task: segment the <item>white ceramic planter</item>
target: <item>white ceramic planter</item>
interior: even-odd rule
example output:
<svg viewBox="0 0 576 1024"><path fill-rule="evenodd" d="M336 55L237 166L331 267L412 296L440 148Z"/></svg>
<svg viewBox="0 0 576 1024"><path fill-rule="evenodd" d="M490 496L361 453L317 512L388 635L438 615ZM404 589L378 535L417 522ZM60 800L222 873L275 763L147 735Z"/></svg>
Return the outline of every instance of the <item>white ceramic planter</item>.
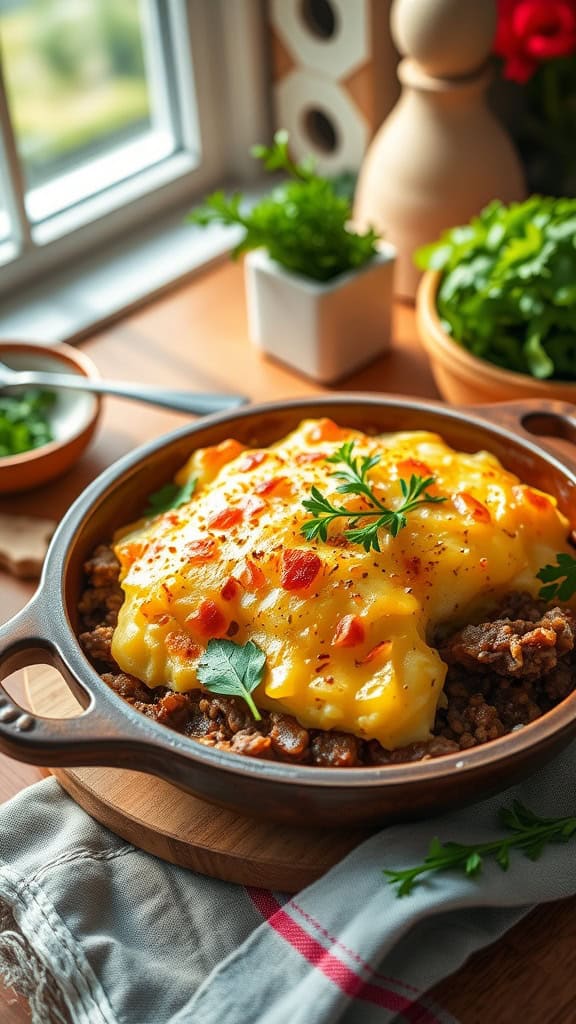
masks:
<svg viewBox="0 0 576 1024"><path fill-rule="evenodd" d="M372 261L359 271L344 274L324 284L287 272L271 259L263 249L248 253L245 263L248 318L250 338L262 351L320 383L333 383L382 354L389 348L390 341L395 249L387 243L381 243L379 251Z"/></svg>

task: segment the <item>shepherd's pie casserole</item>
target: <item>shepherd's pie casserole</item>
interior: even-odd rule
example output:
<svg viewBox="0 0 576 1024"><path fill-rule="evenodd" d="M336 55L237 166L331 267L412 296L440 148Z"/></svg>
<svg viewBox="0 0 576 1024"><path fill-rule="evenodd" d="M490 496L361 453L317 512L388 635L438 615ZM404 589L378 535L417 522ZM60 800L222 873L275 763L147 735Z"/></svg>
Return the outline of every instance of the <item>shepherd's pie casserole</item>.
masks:
<svg viewBox="0 0 576 1024"><path fill-rule="evenodd" d="M95 622L94 601L85 597L85 624L92 630L105 629L112 646L85 639L85 647L97 665L140 687L134 701L152 715L155 691L172 708L185 706L170 691L190 699L189 722L202 713L214 723L228 715L220 697L214 717L197 703L203 696L199 669L211 641L221 638L242 647L251 641L265 657L262 680L251 695L265 722L256 726L244 705L241 728L230 730L229 747L236 730L268 736L282 715L313 740L317 734L349 735L371 752L421 749L424 757L434 734L446 737L447 749L457 749L464 732L477 742L478 720L462 718L475 694L498 714L484 714L486 740L524 723L518 707L531 719L555 701L546 689L562 669L572 682L573 619L569 609L549 609L539 601L538 570L569 551L569 526L553 498L524 484L487 452L465 453L452 450L438 435L422 431L370 436L326 420L308 421L269 448L246 448L234 439L195 452L175 478L179 486L195 484L189 502L120 530L113 546L123 596ZM428 482L398 528L381 526L367 544L353 532L375 522L372 502L392 511L401 507L411 480ZM365 467L366 492L346 488L340 456L347 451L356 468ZM310 530L310 495L319 496L340 515L325 515L321 532ZM214 732L204 723L199 731L185 724L183 729L209 743ZM464 627L485 622L476 645ZM513 703L517 720L507 715L496 689ZM274 744L245 752L274 756ZM445 685L450 664L453 696ZM305 740L300 760L311 757Z"/></svg>

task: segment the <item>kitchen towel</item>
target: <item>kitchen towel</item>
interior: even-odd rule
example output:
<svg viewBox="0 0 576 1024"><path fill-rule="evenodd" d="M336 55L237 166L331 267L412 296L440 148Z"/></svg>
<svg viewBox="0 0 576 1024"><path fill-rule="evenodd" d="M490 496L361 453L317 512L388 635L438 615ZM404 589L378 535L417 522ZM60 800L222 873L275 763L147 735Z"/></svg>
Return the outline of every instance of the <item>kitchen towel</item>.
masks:
<svg viewBox="0 0 576 1024"><path fill-rule="evenodd" d="M576 838L546 847L536 862L512 851L507 873L490 859L476 878L452 872L433 874L402 899L383 876L383 869L409 867L422 861L434 836L463 843L486 842L504 833L497 820L498 808L518 799L539 814L550 817L575 815L576 744L530 779L494 798L434 820L385 828L358 847L321 879L294 897L222 882L167 864L132 847L92 820L52 779L36 784L0 808L0 973L5 983L23 992L31 1002L33 1024L334 1024L447 1024L453 1019L424 995L431 986L457 969L476 950L496 940L536 904L576 893Z"/></svg>

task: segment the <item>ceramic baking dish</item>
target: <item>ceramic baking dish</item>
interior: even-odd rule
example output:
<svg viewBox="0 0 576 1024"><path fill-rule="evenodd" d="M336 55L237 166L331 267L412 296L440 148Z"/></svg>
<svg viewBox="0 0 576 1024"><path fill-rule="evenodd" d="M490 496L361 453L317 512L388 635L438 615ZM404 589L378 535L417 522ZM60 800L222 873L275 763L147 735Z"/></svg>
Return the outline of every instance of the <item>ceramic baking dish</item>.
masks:
<svg viewBox="0 0 576 1024"><path fill-rule="evenodd" d="M477 409L454 409L438 403L379 395L356 394L255 406L230 414L210 417L148 444L111 466L81 494L58 528L49 551L39 589L26 608L0 628L0 679L28 664L47 663L58 668L85 709L77 719L42 719L19 708L0 685L0 750L16 759L47 766L113 765L155 774L205 799L249 815L292 823L339 826L422 816L474 800L507 787L533 771L576 736L576 693L524 729L470 750L422 762L352 769L330 769L253 759L206 747L145 717L109 689L86 659L76 638L77 606L83 582L82 564L97 544L110 538L116 527L138 517L147 495L169 479L195 449L235 437L247 444L267 444L281 437L306 417L328 416L342 424L373 432L427 429L441 434L450 445L465 450L488 449L524 481L556 496L561 510L576 524L576 462L555 452L538 434L576 440L576 409L562 402L518 402Z"/></svg>

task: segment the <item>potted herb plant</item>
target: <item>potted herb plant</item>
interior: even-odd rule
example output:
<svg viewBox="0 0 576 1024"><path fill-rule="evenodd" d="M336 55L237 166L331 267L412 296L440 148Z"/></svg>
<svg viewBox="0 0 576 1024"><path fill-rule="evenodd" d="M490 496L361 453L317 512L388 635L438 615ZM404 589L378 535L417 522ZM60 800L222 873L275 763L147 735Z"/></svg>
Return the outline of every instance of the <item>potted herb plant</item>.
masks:
<svg viewBox="0 0 576 1024"><path fill-rule="evenodd" d="M248 320L251 339L261 350L320 382L330 384L383 353L389 346L395 249L380 240L372 229L360 234L351 225L351 199L340 193L335 183L317 174L311 161L295 163L289 155L287 132L278 132L271 147L257 146L252 151L269 172L283 172L289 178L253 207L246 209L241 196L216 192L188 216L192 222L203 226L213 223L242 226L245 235L233 251L233 257L245 253Z"/></svg>
<svg viewBox="0 0 576 1024"><path fill-rule="evenodd" d="M557 199L534 196L524 202L506 206L495 200L467 224L447 231L438 241L417 251L416 264L425 271L417 297L418 327L438 386L445 398L457 403L530 397L552 397L576 403L576 199Z"/></svg>

